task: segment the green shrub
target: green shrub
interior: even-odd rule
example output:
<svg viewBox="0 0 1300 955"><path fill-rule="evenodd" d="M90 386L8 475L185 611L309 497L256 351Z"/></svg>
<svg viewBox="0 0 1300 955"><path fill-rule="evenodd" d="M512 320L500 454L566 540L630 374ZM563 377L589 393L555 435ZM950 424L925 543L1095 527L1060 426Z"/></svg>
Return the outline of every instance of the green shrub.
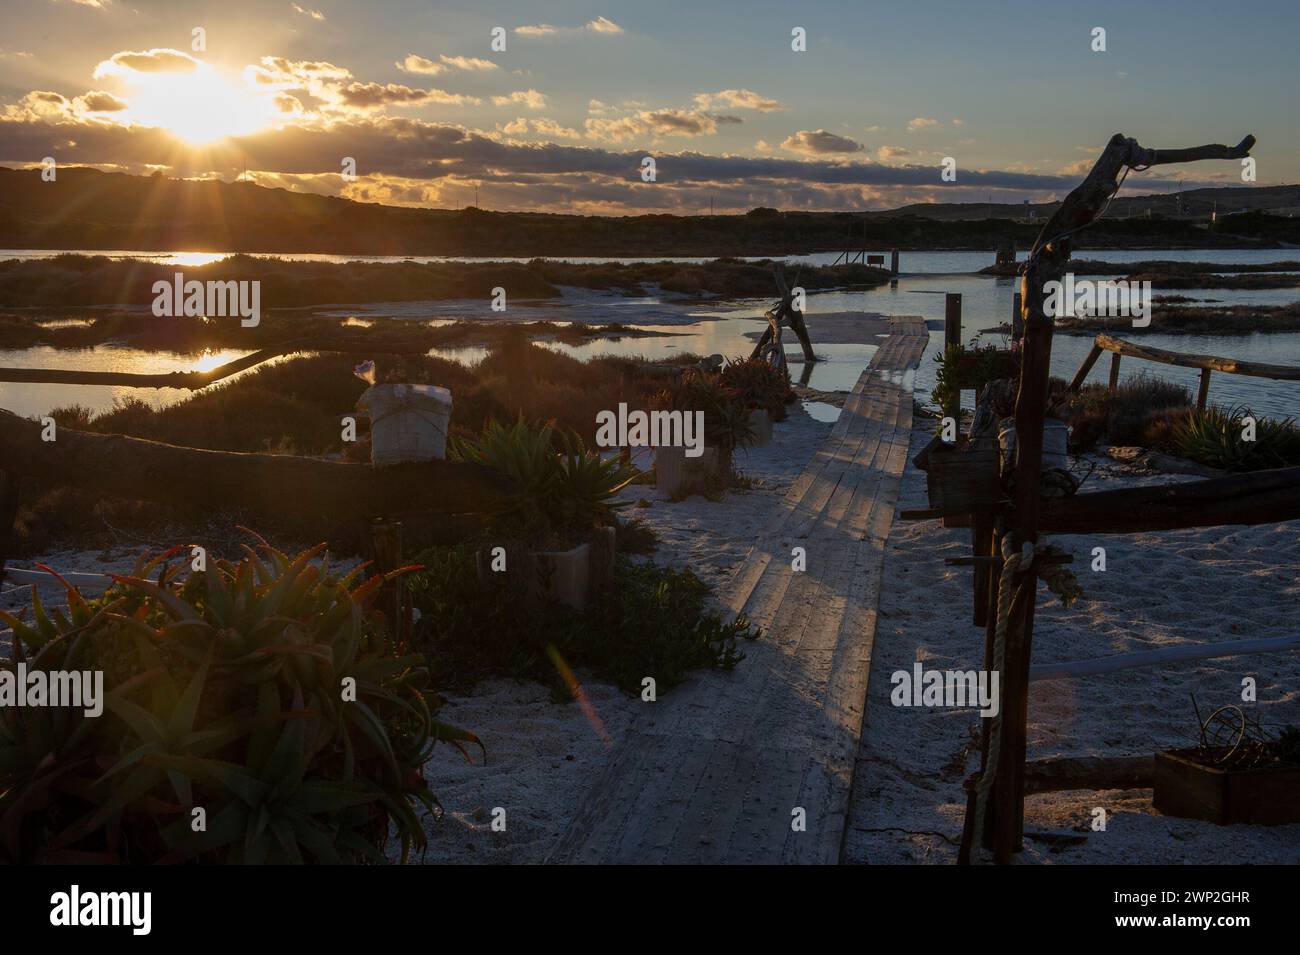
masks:
<svg viewBox="0 0 1300 955"><path fill-rule="evenodd" d="M612 523L613 496L633 480L638 472L615 457L603 458L596 451L588 450L577 435L557 431L554 422L532 425L521 417L509 427L491 419L477 438L452 436L451 459L484 465L510 477L518 486L503 511L494 518L494 530L533 544L567 544L587 538L595 527Z"/></svg>
<svg viewBox="0 0 1300 955"><path fill-rule="evenodd" d="M1071 448L1077 452L1089 451L1103 436L1112 444L1155 446L1150 437L1167 431L1170 419L1186 412L1191 406L1191 397L1186 387L1144 373L1119 385L1113 395L1102 383L1085 386L1076 394L1065 393L1065 382L1057 382L1054 390L1057 412L1071 427Z"/></svg>
<svg viewBox="0 0 1300 955"><path fill-rule="evenodd" d="M1192 413L1173 430L1172 439L1176 451L1183 456L1207 465L1229 471L1249 471L1283 467L1300 464L1300 432L1295 425L1295 419L1278 420L1255 416L1246 408L1222 409L1212 407ZM1246 417L1255 419L1254 440L1244 440Z"/></svg>
<svg viewBox="0 0 1300 955"><path fill-rule="evenodd" d="M103 672L103 714L89 718L80 707L6 707L0 711L0 858L9 863L40 861L271 863L382 861L391 826L403 855L425 843L417 809L437 806L420 771L440 738L461 747L478 739L439 722L423 659L391 644L371 606L385 577L356 584L357 571L338 578L314 563L324 544L290 558L267 546L236 563L220 560L178 582L176 549L140 563L99 598L88 601L69 585L67 613L45 610L33 590L33 622L0 613L14 631L14 654L5 669ZM192 809L206 813L206 831L192 831Z"/></svg>
<svg viewBox="0 0 1300 955"><path fill-rule="evenodd" d="M734 391L746 408L766 410L775 422L786 419L786 405L792 397L788 369L784 367L777 369L761 358L737 358L729 361L721 373L721 383Z"/></svg>
<svg viewBox="0 0 1300 955"><path fill-rule="evenodd" d="M687 368L674 383L662 389L651 401L652 406L662 410L703 411L706 445L728 453L740 447L748 446L754 438L753 428L749 420L749 409L742 400L740 393L724 381L721 374Z"/></svg>
<svg viewBox="0 0 1300 955"><path fill-rule="evenodd" d="M554 653L570 668L587 667L630 694L640 692L642 679L652 675L660 689L670 689L696 668L732 669L743 657L736 643L760 636L742 616L728 623L707 609L708 587L692 573L650 564L635 565L621 554L617 561L614 586L591 594L585 612L528 597L526 586L507 574L478 575L474 545L430 549L418 557L423 569L409 577L408 588L421 615L415 636L423 645L434 681L441 685L468 686L491 675L536 680L551 686L558 700L572 693L554 661Z"/></svg>

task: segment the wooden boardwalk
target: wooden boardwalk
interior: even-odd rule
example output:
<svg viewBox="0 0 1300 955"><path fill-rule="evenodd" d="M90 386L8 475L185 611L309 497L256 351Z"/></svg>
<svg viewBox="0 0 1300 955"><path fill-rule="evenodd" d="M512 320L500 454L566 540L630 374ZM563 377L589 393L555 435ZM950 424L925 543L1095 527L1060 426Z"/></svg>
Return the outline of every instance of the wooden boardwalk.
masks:
<svg viewBox="0 0 1300 955"><path fill-rule="evenodd" d="M610 762L547 860L554 863L838 863L862 722L874 635L883 549L891 527L910 436L913 374L929 337L920 319L899 319L857 383L831 433L800 476L733 579L729 604L765 630L762 639L745 645L746 659L732 673L700 675L647 708L620 742ZM806 550L806 571L791 570L795 547ZM806 814L806 831L792 827L798 807Z"/></svg>

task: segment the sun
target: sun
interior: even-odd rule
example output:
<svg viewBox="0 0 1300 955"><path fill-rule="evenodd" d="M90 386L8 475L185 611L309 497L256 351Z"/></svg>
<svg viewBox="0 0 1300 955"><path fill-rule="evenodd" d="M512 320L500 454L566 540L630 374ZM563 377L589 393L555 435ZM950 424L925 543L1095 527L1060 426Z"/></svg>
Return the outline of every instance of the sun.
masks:
<svg viewBox="0 0 1300 955"><path fill-rule="evenodd" d="M201 63L190 73L137 73L132 79L134 88L129 98L129 118L133 123L164 129L191 145L205 145L227 137L245 135L269 127L275 118L274 106L268 97L250 90L246 85L226 79L210 65Z"/></svg>

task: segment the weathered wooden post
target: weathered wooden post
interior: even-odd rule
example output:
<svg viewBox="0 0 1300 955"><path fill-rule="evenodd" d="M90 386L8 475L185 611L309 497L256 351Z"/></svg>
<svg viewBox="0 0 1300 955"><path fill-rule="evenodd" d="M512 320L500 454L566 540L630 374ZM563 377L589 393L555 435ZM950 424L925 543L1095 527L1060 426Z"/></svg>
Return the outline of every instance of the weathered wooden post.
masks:
<svg viewBox="0 0 1300 955"><path fill-rule="evenodd" d="M961 346L962 297L961 293L945 293L945 348L954 345Z"/></svg>
<svg viewBox="0 0 1300 955"><path fill-rule="evenodd" d="M1208 396L1211 373L1211 368L1206 367L1201 370L1200 375L1197 404L1197 412L1205 412L1208 402Z"/></svg>
<svg viewBox="0 0 1300 955"><path fill-rule="evenodd" d="M983 806L978 795L968 801L968 830L979 829L987 846L990 823L995 861L1005 864L1021 845L1023 830L1024 784L1029 666L1037 584L1036 553L1039 529L1042 451L1053 322L1044 307L1046 283L1062 280L1071 251L1069 236L1093 222L1119 188L1123 169L1210 158L1239 158L1248 154L1255 138L1248 136L1236 147L1214 145L1185 150L1161 151L1147 149L1118 133L1113 137L1083 182L1071 192L1045 225L1021 270L1022 315L1024 323L1020 382L1015 411L1016 444L1012 511L1007 515L1009 534L1000 548L1004 560L992 657L1000 662L1001 699L996 727L990 731L986 770L976 791L990 797ZM1112 389L1118 380L1118 360L1112 363ZM970 839L964 839L963 854L968 860Z"/></svg>
<svg viewBox="0 0 1300 955"><path fill-rule="evenodd" d="M20 483L19 475L15 472L0 469L0 581L3 581L6 562L13 547L14 530L18 506Z"/></svg>
<svg viewBox="0 0 1300 955"><path fill-rule="evenodd" d="M1119 377L1121 361L1121 354L1117 352L1112 353L1109 374L1108 391L1111 395L1115 394L1119 385Z"/></svg>
<svg viewBox="0 0 1300 955"><path fill-rule="evenodd" d="M899 251L895 249L891 251L891 258L890 271L892 276L898 276L899 272Z"/></svg>
<svg viewBox="0 0 1300 955"><path fill-rule="evenodd" d="M774 277L782 298L781 302L766 313L769 324L753 351L751 357L756 358L763 354L770 341L775 343L780 348L780 328L785 324L794 331L800 342L807 368L817 361L804 320L802 311L793 307L794 295L785 278L782 266L778 263L774 268Z"/></svg>
<svg viewBox="0 0 1300 955"><path fill-rule="evenodd" d="M402 522L377 517L372 522L372 538L376 575L383 576L402 566ZM405 588L403 578L399 577L383 585L378 603L386 616L389 633L397 643L403 643L407 635L404 618Z"/></svg>
<svg viewBox="0 0 1300 955"><path fill-rule="evenodd" d="M961 347L961 293L945 293L944 353L947 357L953 350ZM950 397L941 411L945 417L951 417L960 424L961 410L960 390L954 380L954 386L951 390Z"/></svg>

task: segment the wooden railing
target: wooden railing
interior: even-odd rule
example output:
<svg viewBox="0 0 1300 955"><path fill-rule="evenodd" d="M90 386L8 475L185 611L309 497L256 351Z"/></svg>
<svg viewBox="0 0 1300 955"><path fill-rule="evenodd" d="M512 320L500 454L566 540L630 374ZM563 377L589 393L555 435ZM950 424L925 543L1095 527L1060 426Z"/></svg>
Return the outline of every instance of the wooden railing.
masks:
<svg viewBox="0 0 1300 955"><path fill-rule="evenodd" d="M1100 334L1095 337L1093 346L1069 386L1071 391L1078 392L1086 378L1104 351L1112 352L1108 391L1113 393L1118 386L1121 355L1160 363L1201 370L1196 409L1203 411L1207 407L1209 384L1212 371L1217 371L1280 380L1300 381L1300 366L1279 365L1241 361L1233 358L1174 352Z"/></svg>

